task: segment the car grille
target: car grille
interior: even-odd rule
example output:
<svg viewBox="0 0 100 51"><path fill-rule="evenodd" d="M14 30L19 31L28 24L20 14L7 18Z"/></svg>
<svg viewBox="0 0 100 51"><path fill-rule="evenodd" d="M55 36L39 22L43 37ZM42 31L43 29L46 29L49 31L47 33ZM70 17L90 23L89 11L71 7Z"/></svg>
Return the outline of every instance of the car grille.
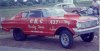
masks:
<svg viewBox="0 0 100 51"><path fill-rule="evenodd" d="M87 28L97 26L97 21L95 20L93 21L81 22L81 28Z"/></svg>

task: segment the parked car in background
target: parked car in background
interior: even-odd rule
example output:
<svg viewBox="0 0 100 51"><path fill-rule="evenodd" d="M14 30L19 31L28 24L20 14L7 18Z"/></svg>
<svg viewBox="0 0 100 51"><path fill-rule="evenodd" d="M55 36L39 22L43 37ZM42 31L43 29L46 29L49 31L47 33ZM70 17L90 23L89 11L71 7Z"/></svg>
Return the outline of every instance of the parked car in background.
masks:
<svg viewBox="0 0 100 51"><path fill-rule="evenodd" d="M71 48L73 46L74 36L76 35L81 37L84 42L91 42L93 40L96 29L100 28L96 25L98 25L97 20L97 18L89 17L80 17L78 14L70 13L65 12L63 9L45 8L38 8L40 9L36 9L22 12L19 13L15 16L10 19L3 20L1 23L2 27L3 30L11 32L10 31L14 32L13 33L13 36L16 41L22 41L26 40L26 37L30 35L43 36L53 36L58 35L59 37L60 42L63 47L66 48ZM56 43L55 44L56 46Z"/></svg>
<svg viewBox="0 0 100 51"><path fill-rule="evenodd" d="M57 4L53 7L56 8L61 8L65 10L67 12L75 13L79 14L82 9L81 7L77 7L75 4L65 3L59 3L61 4Z"/></svg>

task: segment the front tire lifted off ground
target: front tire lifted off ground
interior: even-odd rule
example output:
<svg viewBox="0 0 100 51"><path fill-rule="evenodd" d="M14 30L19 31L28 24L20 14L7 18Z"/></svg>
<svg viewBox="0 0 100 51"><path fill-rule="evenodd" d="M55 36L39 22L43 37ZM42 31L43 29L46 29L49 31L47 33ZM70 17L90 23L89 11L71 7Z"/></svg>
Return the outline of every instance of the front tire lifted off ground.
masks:
<svg viewBox="0 0 100 51"><path fill-rule="evenodd" d="M68 49L72 47L73 43L73 37L71 33L67 30L62 30L60 33L59 40L60 38L60 42L63 47Z"/></svg>

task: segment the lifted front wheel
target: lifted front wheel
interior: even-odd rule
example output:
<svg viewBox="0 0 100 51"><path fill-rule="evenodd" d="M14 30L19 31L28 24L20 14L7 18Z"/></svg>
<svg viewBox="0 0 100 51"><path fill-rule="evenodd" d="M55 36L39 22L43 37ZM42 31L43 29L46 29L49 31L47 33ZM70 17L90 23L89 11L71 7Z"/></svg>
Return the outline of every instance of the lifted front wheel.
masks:
<svg viewBox="0 0 100 51"><path fill-rule="evenodd" d="M60 37L59 37L61 45L65 48L71 48L73 44L73 38L72 34L68 31L66 30L64 30L60 32Z"/></svg>

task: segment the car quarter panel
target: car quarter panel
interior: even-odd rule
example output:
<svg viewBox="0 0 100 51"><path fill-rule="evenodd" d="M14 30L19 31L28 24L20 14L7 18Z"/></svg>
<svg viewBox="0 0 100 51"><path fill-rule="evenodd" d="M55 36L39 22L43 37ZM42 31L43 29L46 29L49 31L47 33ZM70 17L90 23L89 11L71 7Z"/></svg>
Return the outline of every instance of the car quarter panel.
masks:
<svg viewBox="0 0 100 51"><path fill-rule="evenodd" d="M49 31L50 33L54 35L54 34L57 30L58 29L62 27L64 27L69 30L74 34L74 31L71 29L76 27L75 24L76 26L76 21L69 20L63 17L57 17L55 18L50 18L49 21L48 25Z"/></svg>

